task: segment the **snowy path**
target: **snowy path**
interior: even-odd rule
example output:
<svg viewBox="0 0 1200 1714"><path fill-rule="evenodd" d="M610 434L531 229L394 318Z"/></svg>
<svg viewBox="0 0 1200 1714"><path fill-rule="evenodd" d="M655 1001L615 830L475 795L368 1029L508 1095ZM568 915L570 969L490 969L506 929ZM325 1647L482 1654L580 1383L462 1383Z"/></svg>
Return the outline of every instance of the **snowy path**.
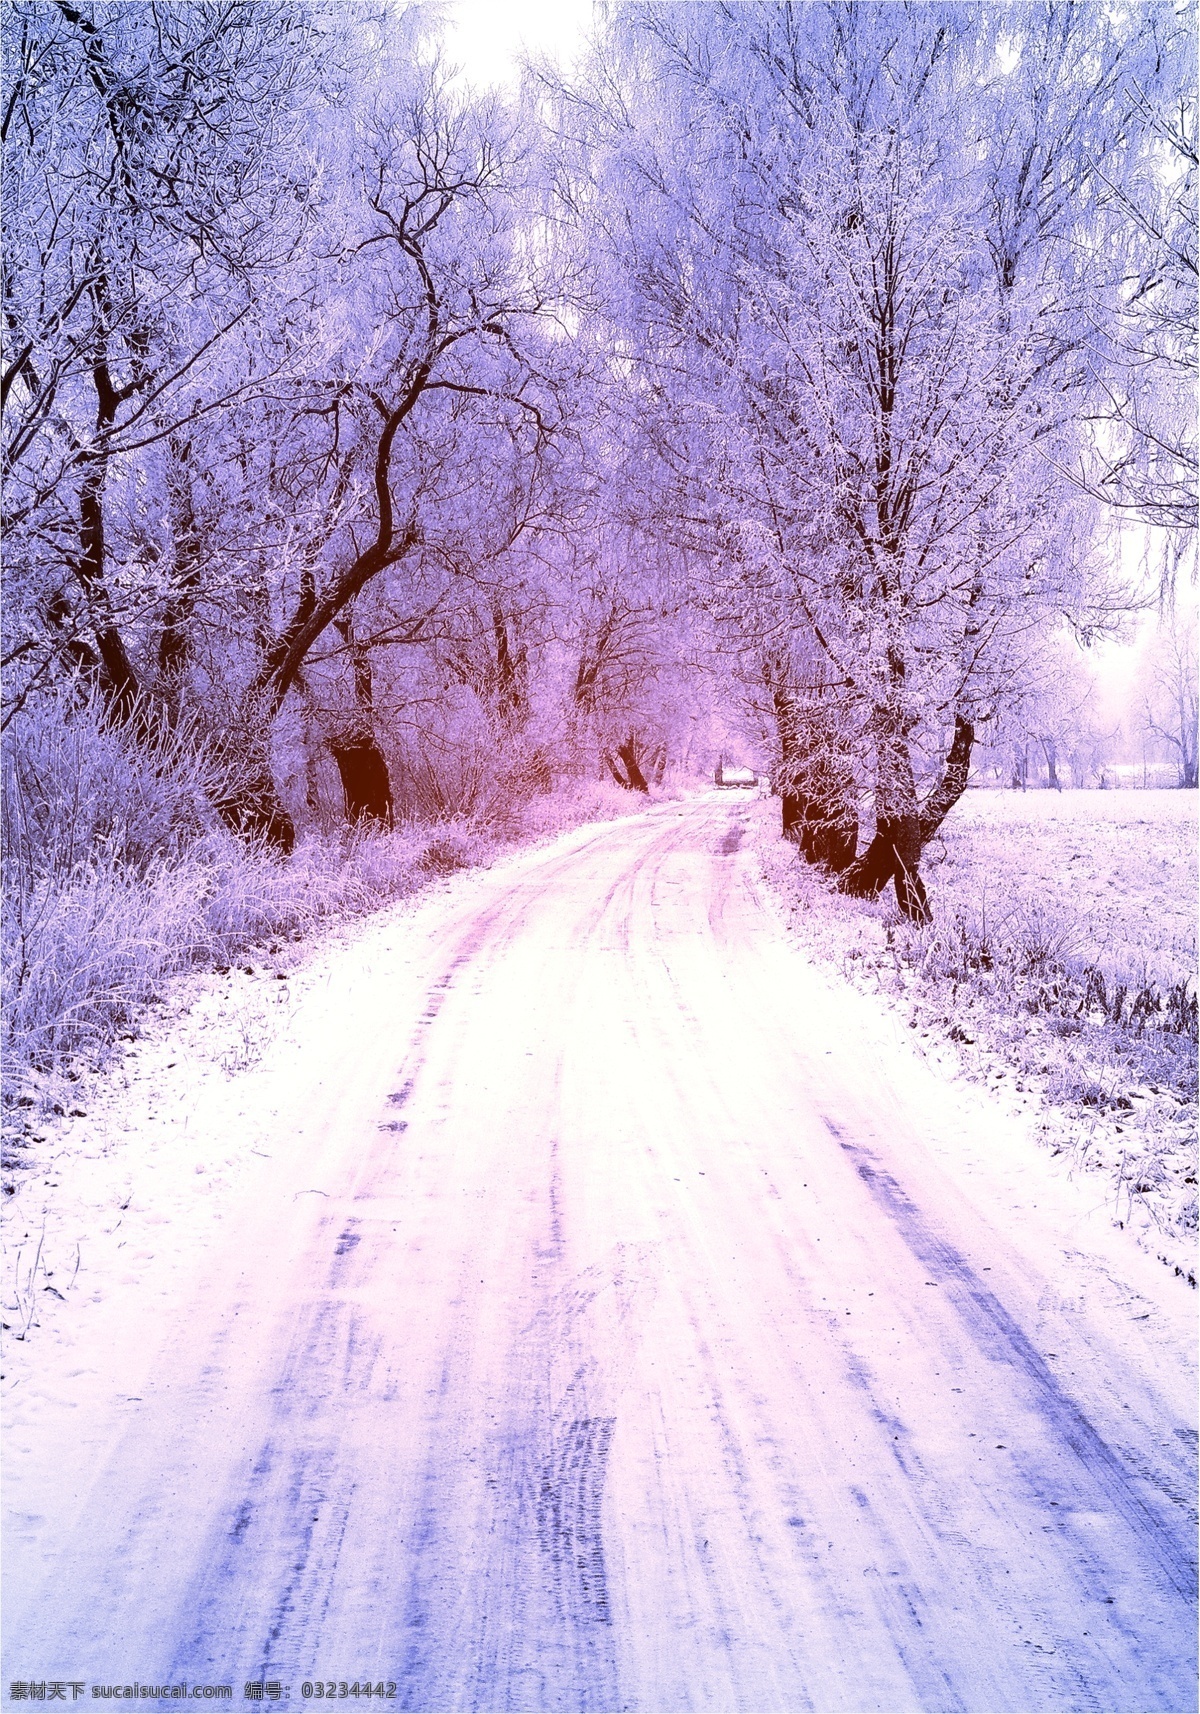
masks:
<svg viewBox="0 0 1200 1714"><path fill-rule="evenodd" d="M271 1152L220 1258L181 1285L163 1352L112 1351L116 1371L88 1406L93 1431L14 1453L19 1528L10 1529L5 1676L151 1682L280 1679L299 1703L304 1679L393 1681L402 1709L1181 1710L1195 1707L1191 1385L1169 1353L1188 1344L1096 1270L1045 1239L1065 1221L1049 1178L1007 1192L978 1117L871 1020L865 1001L805 965L758 894L740 836L747 806L725 796L582 832L494 874L431 917L439 931L399 968L335 989L288 1069L288 1147Z"/></svg>

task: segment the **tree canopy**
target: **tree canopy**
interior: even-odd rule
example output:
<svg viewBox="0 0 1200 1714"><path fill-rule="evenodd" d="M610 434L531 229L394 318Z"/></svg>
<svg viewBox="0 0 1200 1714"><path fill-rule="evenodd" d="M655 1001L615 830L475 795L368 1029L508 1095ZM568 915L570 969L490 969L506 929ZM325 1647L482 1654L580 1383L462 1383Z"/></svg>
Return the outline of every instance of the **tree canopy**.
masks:
<svg viewBox="0 0 1200 1714"><path fill-rule="evenodd" d="M1114 521L1150 529L1170 575L1195 542L1196 17L1190 0L1124 5L642 0L610 6L574 72L531 66L519 100L472 92L449 64L435 8L263 0L11 0L3 13L5 721L81 683L133 745L183 721L229 761L213 810L235 829L288 847L318 801L320 768L335 765L346 814L385 820L482 769L527 790L565 769L606 770L633 790L733 736L771 766L789 834L858 893L893 884L904 911L925 915L920 853L965 786L977 735L1028 695L1056 630L1096 635L1135 597L1115 570Z"/></svg>

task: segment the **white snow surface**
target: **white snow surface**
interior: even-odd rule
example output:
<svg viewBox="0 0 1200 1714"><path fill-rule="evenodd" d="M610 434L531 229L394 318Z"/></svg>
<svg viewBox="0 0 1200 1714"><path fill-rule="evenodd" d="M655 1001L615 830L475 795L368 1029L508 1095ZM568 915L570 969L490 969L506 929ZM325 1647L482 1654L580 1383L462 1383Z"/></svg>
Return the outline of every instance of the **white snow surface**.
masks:
<svg viewBox="0 0 1200 1714"><path fill-rule="evenodd" d="M4 1679L224 1683L279 1678L297 1702L304 1679L392 1681L406 1709L1182 1710L1194 1707L1195 1297L1116 1230L1093 1184L1061 1176L1020 1119L921 1061L896 1017L801 956L741 843L751 806L717 791L567 837L360 924L285 981L250 979L239 1024L209 978L186 1016L150 1037L126 1086L61 1130L50 1170L23 1186L8 1217L20 1261L7 1277Z"/></svg>
<svg viewBox="0 0 1200 1714"><path fill-rule="evenodd" d="M987 912L1002 925L1007 912L1041 910L1062 932L1069 949L1121 978L1169 983L1195 977L1197 962L1197 792L1161 789L1114 791L968 790L948 817L927 869L936 904ZM947 860L938 863L939 845Z"/></svg>

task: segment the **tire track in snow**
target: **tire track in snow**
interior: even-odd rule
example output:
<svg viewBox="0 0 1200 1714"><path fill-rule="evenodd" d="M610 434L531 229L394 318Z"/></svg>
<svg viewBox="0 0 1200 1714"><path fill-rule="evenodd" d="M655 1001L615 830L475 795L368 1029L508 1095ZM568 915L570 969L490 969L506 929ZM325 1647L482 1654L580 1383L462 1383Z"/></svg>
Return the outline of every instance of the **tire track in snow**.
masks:
<svg viewBox="0 0 1200 1714"><path fill-rule="evenodd" d="M1035 1390L1039 1407L1056 1439L1073 1453L1090 1480L1099 1481L1109 1502L1143 1540L1172 1588L1185 1599L1195 1596L1197 1569L1195 1558L1140 1495L1133 1474L1060 1386L1058 1380L1017 1322L959 1251L932 1226L895 1179L862 1144L849 1141L835 1122L825 1117L825 1125L854 1163L856 1172L899 1229L914 1255L938 1274L978 1345L992 1360L1016 1367Z"/></svg>
<svg viewBox="0 0 1200 1714"><path fill-rule="evenodd" d="M1038 1654L1021 1672L1027 1687L1040 1680L1042 1688L1028 1704L1020 1700L1011 1703L989 1702L987 1706L1101 1707L1100 1694L1093 1687L1097 1664L1094 1646L1083 1643L1085 1654L1091 1646L1093 1658L1086 1668L1067 1657L1061 1636L1056 1647L1050 1643L1032 1642L1027 1634L1019 1640ZM916 1621L912 1593L918 1586L909 1582L909 1599L897 1603L892 1592L886 1600L901 1623L888 1625L897 1649L907 1661L920 1706L967 1706L945 1673L935 1671L931 1679L928 1657L930 1638L921 1639L924 1627ZM938 1503L937 1474L927 1470L922 1475L909 1448L908 1467L901 1472L907 1485L921 1494L927 1519L955 1552L941 1555L943 1566L942 1581L948 1589L957 1585L974 1560L976 1576L985 1569L978 1548L960 1533L956 1541L944 1506ZM1023 1604L1004 1599L1005 1566L997 1563L994 1574L986 1579L987 1591L979 1590L986 1609L1011 1613L1014 1631L1030 1632L1047 1639L1055 1634L1055 1617L1025 1600ZM678 1002L672 1013L695 1029L697 1016L686 1004L685 992L667 954L677 943L669 939L660 950L662 975L671 986ZM836 1345L840 1346L843 1371L855 1385L869 1392L869 1379L863 1366L842 1338L835 1323L832 1329ZM1092 1553L1081 1553L1084 1584L1091 1580L1087 1574L1090 1563L1094 1577L1103 1575ZM687 1074L695 1075L699 1067L693 1064L688 1073L678 1067L673 1081L679 1089L685 1088ZM882 1429L891 1427L887 1414L873 1403L872 1412ZM716 915L710 913L710 923L718 932L726 928L724 911ZM721 1043L714 1041L706 1044L708 1064L721 1051ZM886 1556L889 1533L882 1525L877 1534ZM644 1009L647 1016L659 1019L667 1014L649 1004ZM690 1270L691 1278L702 1278L703 1266L697 1257L698 1265ZM885 1450L892 1457L897 1450L890 1432ZM908 1627L912 1634L911 1644L905 1636L904 1608L908 1609ZM1127 1632L1126 1640L1131 1644L1130 1653L1137 1653L1135 1636ZM699 1104L703 1106L712 1099L712 1092L706 1090ZM678 1041L662 1044L678 1055ZM1147 1661L1147 1682L1155 1676L1151 1662ZM787 1058L787 1043L780 1041L781 1057ZM743 1385L741 1395L743 1406L750 1390ZM1153 1555L1155 1543L1147 1538L1146 1546ZM1112 1628L1118 1631L1125 1629L1119 1619ZM703 1062L706 1056L701 1047L696 1058ZM1185 1577L1181 1593L1190 1594ZM1112 1660L1109 1665L1119 1674L1121 1668ZM710 1027L712 1023L711 1009L705 1015ZM699 1324L693 1319L692 1330L695 1334ZM892 1552L892 1560L902 1556Z"/></svg>
<svg viewBox="0 0 1200 1714"><path fill-rule="evenodd" d="M550 1136L534 1145L545 1152L543 1217L529 1241L528 1277L542 1306L515 1339L507 1363L510 1375L490 1462L487 1549L477 1612L469 1606L454 1619L475 1663L468 1676L447 1670L443 1653L462 1646L449 1641L443 1601L433 1592L446 1577L434 1515L447 1475L440 1428L433 1428L431 1454L423 1479L428 1515L408 1572L409 1643L402 1692L405 1708L444 1706L456 1692L470 1707L616 1707L616 1668L607 1623L598 1635L595 1614L609 1609L602 1531L603 1478L616 1419L593 1347L603 1348L603 1336L587 1330L588 1315L603 1292L621 1299L626 1258L619 1245L611 1266L570 1278L566 1271L566 1214L553 1106L558 1077L546 1092ZM595 897L576 901L571 944L579 957L592 945L621 944L642 865L678 843L687 813L673 808L639 831L641 864L625 865ZM501 957L546 895L541 870L493 918L481 958ZM453 1357L456 1378L444 1391L450 1410L468 1383ZM575 1554L591 1569L586 1596L582 1568L563 1581ZM617 1322L628 1326L629 1305L621 1302ZM575 859L565 857L554 867L570 871Z"/></svg>
<svg viewBox="0 0 1200 1714"><path fill-rule="evenodd" d="M600 1509L615 1417L584 1417L572 1419L540 1472L536 1513L539 1543L551 1566L560 1611L569 1624L611 1624Z"/></svg>

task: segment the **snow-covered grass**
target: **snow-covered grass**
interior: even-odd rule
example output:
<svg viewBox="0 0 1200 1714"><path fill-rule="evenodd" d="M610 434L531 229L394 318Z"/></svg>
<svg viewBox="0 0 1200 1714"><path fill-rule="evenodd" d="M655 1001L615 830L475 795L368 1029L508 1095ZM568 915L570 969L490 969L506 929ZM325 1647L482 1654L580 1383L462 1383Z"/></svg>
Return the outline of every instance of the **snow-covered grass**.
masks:
<svg viewBox="0 0 1200 1714"><path fill-rule="evenodd" d="M1025 1105L1038 1104L1047 1145L1110 1178L1114 1217L1144 1229L1193 1282L1196 1225L1196 793L1174 791L1026 793L978 790L962 799L927 858L935 915L931 927L919 931L900 921L890 898L867 905L840 897L776 837L775 807L764 807L762 858L765 875L787 902L794 928L814 954L838 962L848 976L888 994L932 1052L949 1052L968 1073Z"/></svg>
<svg viewBox="0 0 1200 1714"><path fill-rule="evenodd" d="M352 841L344 847L318 839L307 844L285 863L267 851L241 848L232 838L213 839L208 850L174 859L160 858L140 872L109 861L105 853L91 853L67 874L39 875L27 892L14 898L4 920L4 959L8 988L5 1015L8 1076L19 1078L26 1067L45 1072L80 1054L98 1062L114 1039L161 990L168 977L200 964L225 965L248 947L274 937L298 938L325 915L358 913L413 890L444 833L433 839L400 834Z"/></svg>
<svg viewBox="0 0 1200 1714"><path fill-rule="evenodd" d="M1101 969L1110 981L1136 988L1152 983L1164 989L1193 977L1196 969L1197 795L1193 792L1154 789L1147 791L970 791L959 803L926 860L940 914L988 915L997 925L1020 916L1062 936L1065 956Z"/></svg>

